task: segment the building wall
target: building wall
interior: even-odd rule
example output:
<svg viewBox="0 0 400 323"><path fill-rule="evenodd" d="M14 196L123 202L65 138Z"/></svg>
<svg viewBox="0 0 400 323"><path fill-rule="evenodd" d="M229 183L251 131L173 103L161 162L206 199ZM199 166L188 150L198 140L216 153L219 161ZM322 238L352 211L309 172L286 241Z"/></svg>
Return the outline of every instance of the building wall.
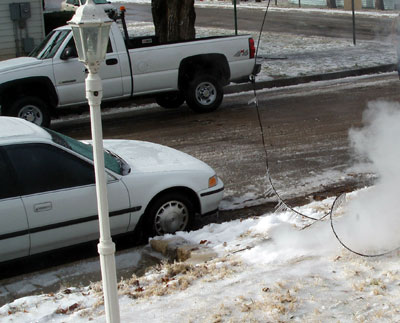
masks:
<svg viewBox="0 0 400 323"><path fill-rule="evenodd" d="M37 45L44 39L44 25L42 0L0 0L0 60L26 55L32 47ZM10 7L10 3L22 3L30 3L30 17L24 20L26 22L21 24L16 21L11 20Z"/></svg>

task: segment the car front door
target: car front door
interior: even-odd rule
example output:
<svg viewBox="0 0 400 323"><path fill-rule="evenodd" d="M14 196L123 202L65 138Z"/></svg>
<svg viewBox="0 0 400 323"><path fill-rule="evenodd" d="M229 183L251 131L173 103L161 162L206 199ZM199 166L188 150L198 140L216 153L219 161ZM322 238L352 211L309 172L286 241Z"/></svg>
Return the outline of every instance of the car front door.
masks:
<svg viewBox="0 0 400 323"><path fill-rule="evenodd" d="M0 192L0 262L28 255L30 245L29 240L28 223L25 209L20 196L16 181L15 174L12 169L1 147L0 149L0 180L1 178Z"/></svg>
<svg viewBox="0 0 400 323"><path fill-rule="evenodd" d="M86 103L85 84L85 80L88 74L87 70L84 64L77 59L75 43L72 37L63 50L69 48L70 53L75 53L66 59L62 59L62 56L56 56L53 60L54 76L59 99L60 105L64 105L80 103ZM118 53L114 52L110 40L109 43L105 60L100 67L100 75L103 85L103 99L119 98L123 95L122 76Z"/></svg>
<svg viewBox="0 0 400 323"><path fill-rule="evenodd" d="M7 153L17 173L17 177L23 188L23 194L22 199L26 209L29 225L31 245L30 254L36 253L98 239L99 233L94 172L92 164L61 148L48 144L24 144L7 147ZM117 179L109 177L108 189L110 213L118 215L112 217L110 223L113 234L126 232L129 224L130 215L129 210L129 198L127 190L123 183Z"/></svg>

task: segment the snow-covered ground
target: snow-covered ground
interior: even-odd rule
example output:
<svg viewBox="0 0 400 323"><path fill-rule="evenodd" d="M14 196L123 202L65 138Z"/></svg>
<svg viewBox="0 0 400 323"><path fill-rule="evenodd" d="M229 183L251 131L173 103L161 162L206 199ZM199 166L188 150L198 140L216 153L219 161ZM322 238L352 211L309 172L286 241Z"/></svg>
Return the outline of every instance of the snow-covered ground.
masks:
<svg viewBox="0 0 400 323"><path fill-rule="evenodd" d="M346 250L334 236L328 217L321 221L315 222L287 211L281 211L248 219L208 225L199 230L187 233L181 231L177 235L216 254L215 258L205 263L180 262L171 264L165 263L153 267L142 276L119 281L118 285L121 322L323 322L395 322L400 320L400 270L398 264L399 253L396 249L400 244L400 212L397 207L400 156L397 142L400 135L400 103L376 102L370 105L364 115L364 128L352 130L349 135L356 153L369 157L380 177L376 186L348 194L346 201L333 213L333 225L342 242L356 251L370 255L395 250L377 258L362 257ZM66 287L57 292L20 298L0 308L0 322L105 322L101 282L96 282L84 287ZM301 206L297 211L314 218L321 218L330 211L334 198ZM118 260L135 263L134 254L128 252Z"/></svg>
<svg viewBox="0 0 400 323"><path fill-rule="evenodd" d="M393 64L396 60L396 51L391 38L381 39L377 39L373 41L357 41L356 46L353 45L352 39L343 39L328 37L321 37L315 36L311 37L301 36L293 34L279 33L264 31L261 37L258 52L259 62L263 64L261 71L257 78L258 81L268 80L280 78L300 76L316 74L375 66L385 64ZM132 22L128 24L129 32L136 35L149 35L154 33L154 26L150 23L138 23ZM228 29L196 27L196 37L204 37L216 35L232 35L235 31ZM249 34L258 42L259 32L240 31L241 34Z"/></svg>
<svg viewBox="0 0 400 323"><path fill-rule="evenodd" d="M204 243L219 255L214 260L196 265L188 263L163 264L153 268L144 275L119 282L119 302L122 322L285 322L289 321L312 322L392 322L400 320L400 271L398 265L398 253L375 259L363 258L350 253L342 248L331 233L329 223L324 221L302 230L309 222L286 212L269 214L256 218L209 225L198 231L178 234L193 243ZM0 308L0 321L8 322L105 322L100 282L82 288L68 287L54 293L21 298ZM329 210L333 199L312 203L299 209L302 213L319 217ZM349 199L356 199L367 191L352 193ZM347 218L341 218L345 223Z"/></svg>

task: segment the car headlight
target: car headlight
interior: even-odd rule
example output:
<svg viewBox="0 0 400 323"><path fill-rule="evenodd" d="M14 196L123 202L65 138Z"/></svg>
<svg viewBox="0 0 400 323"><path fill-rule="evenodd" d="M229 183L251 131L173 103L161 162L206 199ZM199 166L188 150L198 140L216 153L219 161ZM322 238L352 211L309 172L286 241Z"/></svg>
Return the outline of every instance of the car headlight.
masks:
<svg viewBox="0 0 400 323"><path fill-rule="evenodd" d="M216 186L218 182L218 179L217 175L213 175L215 176L210 177L208 181L208 187L210 188Z"/></svg>

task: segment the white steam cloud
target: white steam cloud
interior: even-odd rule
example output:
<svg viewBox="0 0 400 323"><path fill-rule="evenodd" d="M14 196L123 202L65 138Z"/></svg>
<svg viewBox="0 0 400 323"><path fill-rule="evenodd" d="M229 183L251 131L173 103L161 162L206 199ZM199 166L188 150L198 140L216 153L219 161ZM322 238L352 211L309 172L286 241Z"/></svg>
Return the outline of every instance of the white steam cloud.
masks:
<svg viewBox="0 0 400 323"><path fill-rule="evenodd" d="M392 250L400 246L400 114L400 103L395 103L378 101L369 104L363 116L363 128L350 130L350 140L356 153L369 159L373 164L378 176L377 183L369 189L361 192L345 206L344 216L335 221L337 233L344 243L353 250L366 253L381 252Z"/></svg>

